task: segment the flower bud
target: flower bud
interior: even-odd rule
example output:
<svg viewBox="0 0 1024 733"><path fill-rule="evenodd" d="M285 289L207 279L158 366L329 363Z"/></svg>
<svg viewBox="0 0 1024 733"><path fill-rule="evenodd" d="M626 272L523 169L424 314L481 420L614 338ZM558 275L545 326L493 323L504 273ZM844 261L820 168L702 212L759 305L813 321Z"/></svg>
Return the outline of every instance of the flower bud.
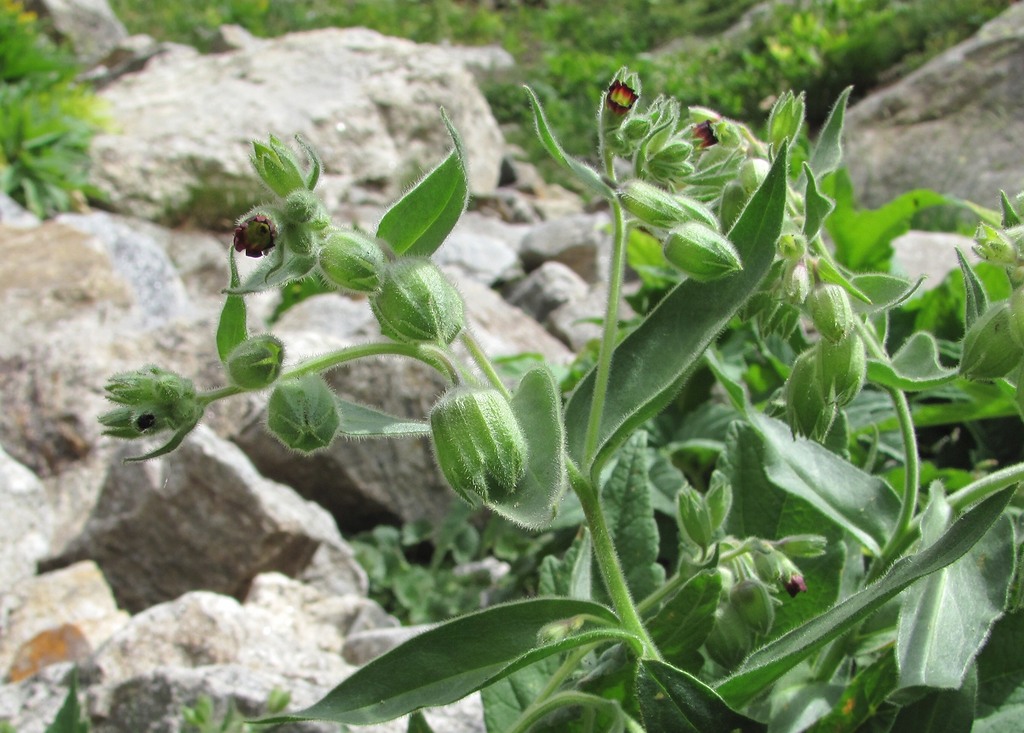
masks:
<svg viewBox="0 0 1024 733"><path fill-rule="evenodd" d="M330 225L330 219L323 204L317 195L304 188L293 190L286 198L282 209L286 222L295 225L308 225L315 229L321 230Z"/></svg>
<svg viewBox="0 0 1024 733"><path fill-rule="evenodd" d="M677 138L671 141L648 158L644 167L650 178L661 183L670 184L679 180L693 172L694 167L689 160L694 148L689 143Z"/></svg>
<svg viewBox="0 0 1024 733"><path fill-rule="evenodd" d="M1005 301L993 305L975 321L964 337L962 355L959 371L963 377L973 380L989 380L1003 377L1019 364L1024 356L1024 348L1011 333L1015 328L1012 321L1009 303Z"/></svg>
<svg viewBox="0 0 1024 733"><path fill-rule="evenodd" d="M664 243L664 253L667 261L693 279L703 282L717 279L743 269L738 254L730 241L717 231L699 222L688 222L672 228Z"/></svg>
<svg viewBox="0 0 1024 733"><path fill-rule="evenodd" d="M729 602L736 610L739 616L756 635L763 636L769 633L774 622L774 601L765 584L756 578L745 578L732 586L729 593Z"/></svg>
<svg viewBox="0 0 1024 733"><path fill-rule="evenodd" d="M1017 344L1024 348L1024 287L1018 287L1010 296L1008 300L1010 328L1010 334L1016 340Z"/></svg>
<svg viewBox="0 0 1024 733"><path fill-rule="evenodd" d="M979 225L974 236L975 241L974 252L982 259L997 265L1010 266L1017 264L1018 255L1017 246L1006 233L985 223Z"/></svg>
<svg viewBox="0 0 1024 733"><path fill-rule="evenodd" d="M443 396L431 410L430 421L436 460L450 486L465 500L474 503L474 496L484 500L500 501L512 494L525 474L527 454L526 440L508 401L497 390L456 388Z"/></svg>
<svg viewBox="0 0 1024 733"><path fill-rule="evenodd" d="M279 196L284 197L296 189L305 188L305 181L297 159L293 152L278 139L271 134L268 145L256 140L252 142L253 152L250 158L253 166L260 177L269 188Z"/></svg>
<svg viewBox="0 0 1024 733"><path fill-rule="evenodd" d="M99 416L99 422L105 427L104 434L116 438L133 439L168 430L190 429L197 424L204 411L191 380L159 367L149 365L137 370L118 374L110 378L105 388L107 399L120 406Z"/></svg>
<svg viewBox="0 0 1024 733"><path fill-rule="evenodd" d="M677 495L677 515L680 527L684 535L688 538L703 551L709 547L712 541L713 529L711 515L702 497L696 490L689 486L685 486Z"/></svg>
<svg viewBox="0 0 1024 733"><path fill-rule="evenodd" d="M371 296L370 303L383 334L398 341L417 342L451 343L464 326L464 308L461 296L436 265L426 258L401 258L383 269L379 289Z"/></svg>
<svg viewBox="0 0 1024 733"><path fill-rule="evenodd" d="M380 274L386 265L386 259L379 245L371 238L353 231L337 231L330 236L320 250L318 256L318 261L321 272L328 281L344 289L360 292L371 292L379 286Z"/></svg>
<svg viewBox="0 0 1024 733"><path fill-rule="evenodd" d="M301 452L310 453L326 447L332 442L340 425L340 417L335 396L322 377L316 374L309 374L304 376L279 382L272 393L267 407L267 427L284 445Z"/></svg>
<svg viewBox="0 0 1024 733"><path fill-rule="evenodd" d="M811 281L808 268L804 259L788 260L782 276L782 291L788 302L802 305L811 293Z"/></svg>
<svg viewBox="0 0 1024 733"><path fill-rule="evenodd" d="M723 231L729 231L742 212L747 202L750 198L743 186L738 180L731 180L723 188L719 204L719 217Z"/></svg>
<svg viewBox="0 0 1024 733"><path fill-rule="evenodd" d="M704 497L704 502L707 507L712 530L715 531L723 525L730 511L733 497L731 484L722 472L716 471L711 475L710 485Z"/></svg>
<svg viewBox="0 0 1024 733"><path fill-rule="evenodd" d="M744 190L748 195L752 195L760 186L766 178L771 167L770 162L762 158L754 158L746 160L740 167L739 172L739 180Z"/></svg>
<svg viewBox="0 0 1024 733"><path fill-rule="evenodd" d="M791 372L784 386L784 395L786 403L786 417L793 433L816 439L822 438L828 431L835 417L836 408L833 403L825 400L821 387L819 372L817 351L820 343L804 351L796 358Z"/></svg>
<svg viewBox="0 0 1024 733"><path fill-rule="evenodd" d="M780 148L786 141L794 139L799 133L804 121L805 109L804 95L795 96L791 91L787 91L777 99L769 115L767 139L776 149Z"/></svg>
<svg viewBox="0 0 1024 733"><path fill-rule="evenodd" d="M825 283L815 288L807 297L806 304L812 319L816 328L823 337L834 343L838 342L846 337L854 326L854 316L849 297L845 289L838 285L830 283Z"/></svg>
<svg viewBox="0 0 1024 733"><path fill-rule="evenodd" d="M813 534L799 534L785 537L772 543L775 549L783 553L790 558L809 558L823 555L827 547L827 540L824 536Z"/></svg>
<svg viewBox="0 0 1024 733"><path fill-rule="evenodd" d="M719 141L714 129L713 123L709 118L695 124L692 129L693 135L698 142L700 148L705 149L716 145Z"/></svg>
<svg viewBox="0 0 1024 733"><path fill-rule="evenodd" d="M716 611L714 625L705 642L706 649L710 657L717 663L727 669L731 669L739 665L748 654L753 644L753 635L750 628L731 604L725 604Z"/></svg>
<svg viewBox="0 0 1024 733"><path fill-rule="evenodd" d="M230 353L226 361L226 367L229 378L234 385L249 390L258 390L270 386L280 374L284 358L284 345L280 340L269 334L265 334L247 339L236 346Z"/></svg>
<svg viewBox="0 0 1024 733"><path fill-rule="evenodd" d="M823 398L826 402L840 407L850 403L859 393L865 381L867 368L866 350L862 338L856 333L852 333L837 343L821 340L816 347L818 370L818 384Z"/></svg>
<svg viewBox="0 0 1024 733"><path fill-rule="evenodd" d="M620 192L620 198L625 209L642 223L655 228L669 229L676 225L689 221L699 221L712 228L717 228L717 221L714 215L705 205L688 197L675 195L660 187L645 181L635 179L625 183Z"/></svg>
<svg viewBox="0 0 1024 733"><path fill-rule="evenodd" d="M256 214L238 224L234 230L233 243L234 249L239 252L243 252L250 257L260 257L266 255L276 245L277 230L276 226L270 218L263 214Z"/></svg>
<svg viewBox="0 0 1024 733"><path fill-rule="evenodd" d="M807 592L808 587L803 576L799 574L795 573L787 578L783 584L784 588L790 596L791 598L795 598L799 593Z"/></svg>

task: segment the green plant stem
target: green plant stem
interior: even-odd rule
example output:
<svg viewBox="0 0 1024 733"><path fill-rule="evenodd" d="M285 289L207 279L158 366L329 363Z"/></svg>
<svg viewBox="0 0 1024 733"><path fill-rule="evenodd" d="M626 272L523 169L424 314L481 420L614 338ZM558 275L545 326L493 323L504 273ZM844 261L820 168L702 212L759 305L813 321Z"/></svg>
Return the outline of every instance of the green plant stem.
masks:
<svg viewBox="0 0 1024 733"><path fill-rule="evenodd" d="M377 342L343 348L306 360L283 372L279 379L296 378L307 374L323 372L359 358L382 355L395 355L404 356L418 360L436 369L454 383L459 381L458 371L451 363L435 350L431 350L416 344L408 344L393 342ZM203 406L224 398L239 394L247 390L230 385L198 394L198 398Z"/></svg>
<svg viewBox="0 0 1024 733"><path fill-rule="evenodd" d="M880 570L888 567L899 555L904 536L910 531L917 505L920 479L920 468L917 443L911 411L904 392L896 388L885 388L893 402L904 446L905 461L904 484L900 511L896 521L896 525L886 544L869 572L869 580L876 576L876 567Z"/></svg>
<svg viewBox="0 0 1024 733"><path fill-rule="evenodd" d="M538 705L528 708L507 733L525 733L532 725L559 708L577 705L585 708L614 709L617 704L613 701L593 694L575 691L563 691L547 699Z"/></svg>
<svg viewBox="0 0 1024 733"><path fill-rule="evenodd" d="M595 382L585 441L584 460L584 468L589 470L592 478L596 477L599 467L592 465L597 451L605 400L609 384L611 362L616 342L618 326L618 311L626 258L626 228L624 211L620 202L616 199L612 203L614 228L613 233L613 247L608 289L608 296L602 336L595 376Z"/></svg>
<svg viewBox="0 0 1024 733"><path fill-rule="evenodd" d="M511 400L512 396L508 389L502 381L490 360L474 336L466 330L463 330L461 338L463 344L469 352L474 361L484 374L495 389L502 393L507 400Z"/></svg>
<svg viewBox="0 0 1024 733"><path fill-rule="evenodd" d="M661 659L660 654L643 624L626 582L624 573L604 516L597 492L593 484L570 461L568 465L570 482L581 504L591 535L594 553L613 606L624 628L639 640L643 648L645 658Z"/></svg>

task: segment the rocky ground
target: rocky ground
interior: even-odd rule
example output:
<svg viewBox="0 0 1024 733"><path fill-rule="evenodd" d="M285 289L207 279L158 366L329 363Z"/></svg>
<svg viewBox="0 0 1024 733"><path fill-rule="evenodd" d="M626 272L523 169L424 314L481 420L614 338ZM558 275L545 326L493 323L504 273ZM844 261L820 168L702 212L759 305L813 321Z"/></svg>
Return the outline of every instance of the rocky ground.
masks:
<svg viewBox="0 0 1024 733"><path fill-rule="evenodd" d="M478 87L479 78L513 63L501 49L464 49L419 45L360 29L315 31L261 41L236 28L223 28L218 54L126 36L115 18L97 13L83 31L65 19L53 24L72 39L80 35L115 124L94 142L95 178L109 209L63 215L41 223L8 199L0 199L0 299L5 317L0 329L0 507L0 717L22 733L41 733L62 703L71 666L76 665L97 733L168 733L179 730L182 707L208 694L223 711L229 699L254 712L274 687L290 691L295 705L311 703L357 666L410 633L366 596L366 578L343 537L378 523L440 518L452 500L423 441L340 442L313 459L299 459L281 448L262 429L265 395L222 402L176 453L142 464L122 464L125 447L100 436L96 416L105 409L101 388L110 374L152 362L179 371L206 388L224 383L212 338L227 277L230 220L262 196L246 159L251 138L301 133L323 154L326 172L320 189L337 222L373 227L388 202L445 154L450 143L437 110L443 104L466 141L474 203L437 256L468 302L472 329L491 355L536 352L562 364L595 333L583 320L600 312L609 241L606 213L585 210L577 196L544 182L507 145ZM876 204L911 187L929 186L995 207L999 187L1015 194L1024 184L1019 84L1024 56L1024 6L1016 5L970 40L849 111L850 169L866 201ZM287 343L289 361L379 335L365 301L321 294L288 311L274 330ZM344 397L422 418L442 386L428 371L393 358L339 369L330 376ZM957 262L949 237L905 237L897 247L906 270L940 277ZM438 731L482 731L477 699L429 715ZM273 300L256 298L251 329L260 331ZM293 731L337 730L317 723L290 727ZM405 730L399 722L372 730Z"/></svg>

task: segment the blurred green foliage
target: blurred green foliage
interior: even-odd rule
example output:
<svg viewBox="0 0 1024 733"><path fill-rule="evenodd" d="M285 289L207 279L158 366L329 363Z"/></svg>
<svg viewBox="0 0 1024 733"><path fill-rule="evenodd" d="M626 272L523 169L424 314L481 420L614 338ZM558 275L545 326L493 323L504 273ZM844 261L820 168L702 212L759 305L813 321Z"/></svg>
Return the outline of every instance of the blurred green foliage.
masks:
<svg viewBox="0 0 1024 733"><path fill-rule="evenodd" d="M87 182L89 163L88 150L92 135L102 124L102 107L89 88L74 81L79 70L72 57L57 47L44 36L38 19L13 0L0 0L0 110L0 189L41 217L72 208L76 197L91 192Z"/></svg>

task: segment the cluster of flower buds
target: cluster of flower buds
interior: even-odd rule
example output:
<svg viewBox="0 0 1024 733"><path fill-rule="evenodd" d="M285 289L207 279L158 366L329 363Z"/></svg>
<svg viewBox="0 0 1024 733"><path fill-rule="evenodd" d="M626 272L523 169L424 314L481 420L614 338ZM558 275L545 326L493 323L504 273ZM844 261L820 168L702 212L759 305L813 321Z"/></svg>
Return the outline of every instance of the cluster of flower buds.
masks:
<svg viewBox="0 0 1024 733"><path fill-rule="evenodd" d="M688 485L684 486L677 496L677 522L682 536L700 549L702 555L707 553L708 549L716 539L716 535L725 522L732 504L732 486L722 473L715 471L712 476L708 489L703 495Z"/></svg>

